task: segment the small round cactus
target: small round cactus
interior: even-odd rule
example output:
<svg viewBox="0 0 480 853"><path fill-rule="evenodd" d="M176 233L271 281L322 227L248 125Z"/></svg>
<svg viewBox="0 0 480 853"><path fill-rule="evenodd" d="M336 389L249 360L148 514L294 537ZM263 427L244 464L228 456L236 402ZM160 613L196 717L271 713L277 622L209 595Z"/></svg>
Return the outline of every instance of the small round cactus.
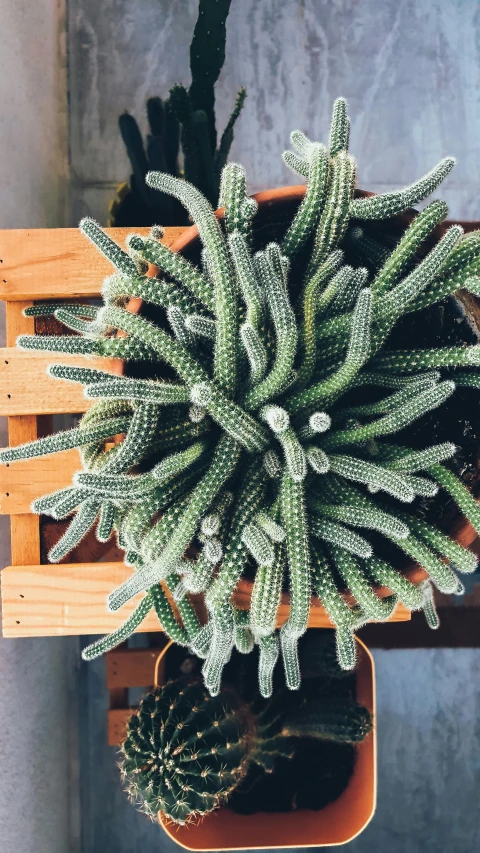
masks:
<svg viewBox="0 0 480 853"><path fill-rule="evenodd" d="M233 693L225 690L217 697L211 697L201 683L169 682L165 687L150 693L142 700L137 712L129 719L126 739L123 744L121 770L127 782L127 790L132 800L139 803L144 811L154 820L160 810L169 818L181 824L210 812L221 804L238 784L245 770L249 747L247 715L236 699Z"/></svg>

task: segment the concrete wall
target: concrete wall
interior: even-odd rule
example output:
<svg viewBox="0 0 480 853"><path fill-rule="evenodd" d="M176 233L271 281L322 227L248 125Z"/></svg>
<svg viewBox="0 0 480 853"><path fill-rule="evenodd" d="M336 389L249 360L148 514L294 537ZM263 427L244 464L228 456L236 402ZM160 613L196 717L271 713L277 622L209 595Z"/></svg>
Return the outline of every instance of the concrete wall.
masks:
<svg viewBox="0 0 480 853"><path fill-rule="evenodd" d="M54 639L0 639L0 851L20 853L74 853L78 850L77 731L76 679L78 640ZM0 228L65 226L68 198L67 168L68 158L66 110L67 98L65 63L65 20L63 3L50 0L0 0L0 18L2 22L2 48L0 56ZM8 517L1 516L0 533L0 566L10 563ZM7 444L6 425L2 418L0 446ZM4 316L2 312L1 337L4 346Z"/></svg>
<svg viewBox="0 0 480 853"><path fill-rule="evenodd" d="M299 181L283 165L281 158L291 130L299 127L316 138L326 139L333 100L341 94L349 99L352 122L352 150L359 161L359 185L376 191L409 183L447 154L458 156L458 165L441 190L455 217L480 218L479 194L471 188L480 173L480 155L477 142L480 130L480 5L474 0L365 0L355 3L344 0L233 0L227 27L227 58L217 89L219 128L224 127L238 87L245 84L249 93L243 115L237 124L232 155L246 165L252 191ZM105 222L107 201L116 183L130 173L116 125L118 114L127 109L144 125L145 98L152 94L166 95L173 82L189 82L188 47L196 17L196 0L83 0L71 0L69 22L73 199L72 220L89 211Z"/></svg>

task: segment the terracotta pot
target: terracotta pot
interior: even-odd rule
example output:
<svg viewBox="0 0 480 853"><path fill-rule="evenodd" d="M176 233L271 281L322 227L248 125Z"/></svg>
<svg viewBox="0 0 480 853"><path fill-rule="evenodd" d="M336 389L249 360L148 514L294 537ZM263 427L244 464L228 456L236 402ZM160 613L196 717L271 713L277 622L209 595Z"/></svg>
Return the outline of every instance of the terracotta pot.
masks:
<svg viewBox="0 0 480 853"><path fill-rule="evenodd" d="M255 228L256 232L274 224L289 221L305 195L306 185L297 185L263 191L253 196L259 205L255 220ZM198 260L200 253L200 240L197 226L193 225L185 230L171 246L172 251L178 252L192 260ZM477 538L476 532L470 523L459 514L454 517L449 525L449 534L464 547L471 545ZM411 209L388 220L388 229L393 234L402 234L417 214L417 210ZM236 604L241 608L248 608L253 585L251 581L241 579L235 594ZM428 578L427 573L417 565L413 564L402 569L403 574L414 583ZM452 223L447 220L435 228L431 235L425 242L426 249L434 245L441 237ZM289 605L289 594L284 592L278 616L278 626L288 619ZM127 309L137 314L142 308L142 299L132 298ZM315 607L321 606L321 601L312 597L312 608L310 616L309 627L315 627ZM480 229L480 222L460 222L466 232ZM357 189L354 197L368 197L375 194L368 191ZM384 597L390 594L390 590L385 587L376 587L379 597ZM223 208L215 212L218 219L223 217ZM351 600L351 596L346 593L346 599ZM480 303L477 299L477 310Z"/></svg>
<svg viewBox="0 0 480 853"><path fill-rule="evenodd" d="M320 811L302 809L294 812L274 813L259 812L252 815L241 815L225 806L205 817L200 823L180 826L159 814L159 822L170 838L187 850L206 851L319 847L347 843L361 833L373 817L376 805L377 776L375 698L375 673L372 655L362 641L357 638L358 662L356 670L356 697L358 702L366 707L374 717L373 731L356 748L356 758L353 773L344 792L333 802ZM171 641L160 654L157 682L160 687L164 682L164 660L173 644Z"/></svg>

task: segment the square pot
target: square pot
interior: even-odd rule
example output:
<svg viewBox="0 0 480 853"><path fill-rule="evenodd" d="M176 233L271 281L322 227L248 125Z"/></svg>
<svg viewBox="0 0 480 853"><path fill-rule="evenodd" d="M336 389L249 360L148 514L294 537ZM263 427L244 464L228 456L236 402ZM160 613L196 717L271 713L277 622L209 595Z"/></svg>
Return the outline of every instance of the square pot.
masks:
<svg viewBox="0 0 480 853"><path fill-rule="evenodd" d="M356 637L358 656L356 675L357 684L356 697L358 702L366 707L373 716L373 729L363 742L356 746L356 759L353 772L346 789L335 801L318 811L303 809L294 812L274 813L259 812L252 815L241 815L225 806L206 816L198 824L177 825L159 814L159 823L171 839L187 850L198 851L324 847L347 843L361 833L373 817L376 805L377 770L376 762L375 679L374 663L371 653L361 640ZM162 687L162 662L159 661L159 677L157 683ZM162 653L162 657L168 653L171 642Z"/></svg>

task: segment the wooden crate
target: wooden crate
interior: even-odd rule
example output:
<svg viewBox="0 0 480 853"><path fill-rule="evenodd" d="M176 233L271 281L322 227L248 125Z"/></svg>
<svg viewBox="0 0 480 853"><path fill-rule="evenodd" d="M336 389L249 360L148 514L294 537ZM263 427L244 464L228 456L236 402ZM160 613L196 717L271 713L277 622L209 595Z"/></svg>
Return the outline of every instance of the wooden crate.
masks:
<svg viewBox="0 0 480 853"><path fill-rule="evenodd" d="M48 564L44 555L60 534L62 522L43 522L29 511L32 500L48 492L67 486L79 464L78 452L74 450L44 458L39 458L0 467L0 513L11 515L12 561L1 573L3 624L4 637L99 634L110 632L122 623L136 604L136 599L115 614L107 612L105 602L108 593L125 579L130 572L121 561L121 553L111 543L101 546L90 536L70 556L69 560L56 565ZM52 379L45 374L46 365L55 361L85 364L85 358L21 351L14 348L17 335L42 331L46 324L23 316L23 309L37 301L68 301L98 297L103 278L112 272L111 266L76 228L0 231L0 298L6 302L7 344L0 352L0 414L7 415L10 447L32 440L48 431L48 421L54 414L83 412L89 405L79 386ZM310 622L311 627L332 627L324 608L317 601L312 608ZM184 229L166 227L163 241L170 246ZM106 230L122 246L130 229L115 228ZM240 585L237 595L238 606L248 607L249 595L246 585ZM96 359L101 369L117 372L120 364L112 359ZM399 603L391 621L410 620L410 612ZM149 616L142 625L142 631L159 631L160 626L156 617ZM289 613L286 599L279 610L279 624L283 624ZM145 235L149 229L136 229Z"/></svg>
<svg viewBox="0 0 480 853"><path fill-rule="evenodd" d="M153 646L146 648L129 648L126 642L106 655L106 680L109 693L109 707L107 715L107 740L109 745L117 746L124 740L126 733L126 724L132 712L132 707L129 701L129 688L144 688L147 693L154 685L155 669L158 656L168 642L165 637L159 637L159 641Z"/></svg>

